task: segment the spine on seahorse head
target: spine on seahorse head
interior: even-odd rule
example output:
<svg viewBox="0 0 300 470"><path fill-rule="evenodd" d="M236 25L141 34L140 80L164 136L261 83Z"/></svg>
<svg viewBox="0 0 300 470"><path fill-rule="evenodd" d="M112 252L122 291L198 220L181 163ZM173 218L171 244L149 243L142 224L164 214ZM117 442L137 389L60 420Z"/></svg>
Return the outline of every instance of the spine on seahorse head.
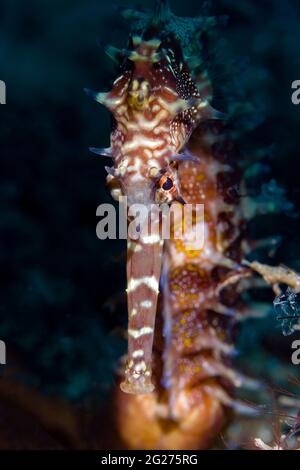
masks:
<svg viewBox="0 0 300 470"><path fill-rule="evenodd" d="M183 157L179 154L188 140L191 134L201 121L214 117L215 112L211 107L207 99L207 92L204 82L202 91L198 89L181 57L180 44L171 35L165 40L160 38L160 29L155 27L158 18L163 19L165 13L165 2L159 2L159 7L154 17L155 21L147 25L143 34L132 34L127 51L116 51L113 47L108 47L109 54L121 59L121 71L110 92L104 93L90 92L95 99L110 110L114 119L114 125L111 137L111 145L109 149L91 149L96 153L112 157L113 166L108 169L108 182L113 188L113 197L126 196L129 210L137 204L147 208L149 215L143 224L148 225L151 216L151 228L149 233L143 225L139 227L140 237L136 239L128 239L127 260L128 330L128 355L124 381L120 388L125 392L136 394L145 394L153 391L154 387L151 380L152 358L152 349L160 276L163 244L159 231L160 217L159 212L152 214L151 207L176 200L183 202L176 176L177 164ZM176 46L172 47L171 37Z"/></svg>

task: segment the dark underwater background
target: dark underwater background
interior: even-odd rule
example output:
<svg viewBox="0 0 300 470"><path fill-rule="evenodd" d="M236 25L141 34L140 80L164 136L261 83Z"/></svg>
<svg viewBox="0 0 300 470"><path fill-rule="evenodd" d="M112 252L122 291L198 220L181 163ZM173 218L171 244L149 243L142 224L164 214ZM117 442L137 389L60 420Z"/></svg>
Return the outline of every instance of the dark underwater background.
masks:
<svg viewBox="0 0 300 470"><path fill-rule="evenodd" d="M118 12L119 6L136 7L134 0L116 3L93 0L0 0L0 79L7 83L7 104L0 108L0 215L0 338L7 344L7 366L1 369L3 375L51 398L57 397L92 410L103 406L109 399L120 357L126 349L125 242L116 240L99 241L96 236L96 209L99 204L112 201L105 183L104 159L88 153L89 146L104 147L109 146L110 114L83 94L85 87L101 91L108 90L116 74L114 65L104 52L105 43L125 48L128 31ZM300 135L300 107L291 103L291 82L300 78L300 3L296 0L235 1L212 0L210 8L198 1L172 0L172 10L180 16L193 16L207 10L213 15L228 16L217 28L214 52L204 51L214 86L216 107L225 112L242 102L233 124L242 154L257 164L249 178L253 197L258 199L263 186L271 206L271 214L255 218L250 227L254 238L279 236L278 247L272 259L271 264L283 263L300 271L300 180L299 167ZM289 375L299 376L299 366L291 365L291 337L284 337L272 307L273 295L267 291L254 293L256 302L269 301L269 314L264 320L250 320L242 324L238 360L242 369L273 384L287 388ZM255 256L261 261L269 260L264 250ZM153 8L153 1L147 0L141 6Z"/></svg>

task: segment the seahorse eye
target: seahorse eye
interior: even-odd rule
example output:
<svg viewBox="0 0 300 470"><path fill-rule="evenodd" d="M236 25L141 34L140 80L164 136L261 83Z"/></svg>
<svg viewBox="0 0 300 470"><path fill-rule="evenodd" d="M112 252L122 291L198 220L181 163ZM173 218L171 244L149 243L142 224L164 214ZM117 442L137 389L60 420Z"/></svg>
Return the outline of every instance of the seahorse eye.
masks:
<svg viewBox="0 0 300 470"><path fill-rule="evenodd" d="M173 188L174 184L172 179L168 177L167 177L163 184L162 183L162 187L165 191L169 191Z"/></svg>

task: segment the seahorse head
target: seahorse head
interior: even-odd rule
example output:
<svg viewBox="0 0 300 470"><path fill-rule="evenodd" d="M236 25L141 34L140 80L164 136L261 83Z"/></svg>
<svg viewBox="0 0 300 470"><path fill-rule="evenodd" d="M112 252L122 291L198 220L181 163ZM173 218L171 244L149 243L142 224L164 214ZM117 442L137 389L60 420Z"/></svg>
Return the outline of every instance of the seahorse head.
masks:
<svg viewBox="0 0 300 470"><path fill-rule="evenodd" d="M118 180L122 194L128 198L128 204L141 203L146 205L157 202L157 190L161 191L162 186L161 182L167 172L171 173L170 164L175 171L173 163L178 157L193 130L201 120L205 119L213 112L206 98L198 89L187 66L178 52L179 48L178 43L169 35L167 40L162 40L155 36L147 40L140 35L134 34L130 41L130 48L122 53L123 59L121 73L114 82L112 90L107 93L96 93L94 96L97 101L105 105L114 116L114 126L111 135L110 153L113 158L113 167L107 171ZM177 183L173 179L173 186L166 185L166 194Z"/></svg>

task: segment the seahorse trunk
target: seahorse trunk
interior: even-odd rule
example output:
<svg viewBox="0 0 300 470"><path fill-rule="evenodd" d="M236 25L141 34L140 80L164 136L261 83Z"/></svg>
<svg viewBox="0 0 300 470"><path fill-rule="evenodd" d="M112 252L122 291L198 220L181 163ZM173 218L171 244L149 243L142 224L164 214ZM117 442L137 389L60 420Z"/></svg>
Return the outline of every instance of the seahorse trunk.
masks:
<svg viewBox="0 0 300 470"><path fill-rule="evenodd" d="M205 235L204 244L195 250L190 250L186 239L172 240L166 244L166 250L164 256L165 285L164 292L165 345L164 364L164 384L169 391L171 412L177 420L190 413L207 392L212 403L214 396L227 395L228 386L239 386L240 376L230 368L230 357L232 353L232 317L235 313L240 301L234 285L242 274L239 267L242 253L241 242L243 223L236 186L239 182L239 175L233 160L234 155L227 156L228 144L222 136L216 137L218 125L211 125L197 131L191 140L190 147L194 155L198 157L198 163L190 162L182 162L179 169L182 195L187 202L194 204L202 202L205 209L203 222ZM206 146L205 141L208 137L211 142L217 141L217 145ZM229 282L226 289L221 287L225 282ZM214 405L211 412L217 411Z"/></svg>
<svg viewBox="0 0 300 470"><path fill-rule="evenodd" d="M178 171L182 194L186 202L192 204L204 203L205 238L203 246L191 251L185 239L166 241L163 260L163 289L162 296L164 328L163 372L160 364L154 367L155 383L160 384L150 396L118 396L118 427L127 447L138 449L203 449L208 447L226 423L226 408L240 406L231 396L232 389L243 384L244 378L231 367L231 356L234 351L232 325L234 317L241 306L241 299L235 283L244 276L240 266L242 256L243 220L239 204L239 198L235 188L239 181L239 174L236 168L234 151L230 143L225 140L217 124L211 124L196 131L191 140L190 149L198 162L180 162Z"/></svg>
<svg viewBox="0 0 300 470"><path fill-rule="evenodd" d="M162 251L162 243L158 233L153 233L148 236L141 236L138 241L128 239L127 257L127 282L128 312L128 355L127 366L125 372L125 380L121 385L121 390L127 393L142 394L153 392L154 387L151 381L152 367L152 349L154 333L157 304L159 282L161 269Z"/></svg>

